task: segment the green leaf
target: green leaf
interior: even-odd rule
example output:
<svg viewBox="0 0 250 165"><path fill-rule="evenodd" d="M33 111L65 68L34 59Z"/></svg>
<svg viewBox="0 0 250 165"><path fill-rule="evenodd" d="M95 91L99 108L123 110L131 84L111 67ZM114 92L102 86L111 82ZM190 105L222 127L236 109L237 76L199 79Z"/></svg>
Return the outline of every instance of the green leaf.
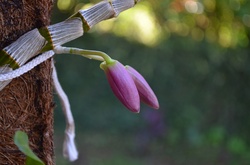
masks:
<svg viewBox="0 0 250 165"><path fill-rule="evenodd" d="M30 148L29 145L28 137L26 133L21 131L16 131L15 135L14 136L14 143L18 146L19 150L25 154L27 156L26 161L26 165L45 165L33 152Z"/></svg>

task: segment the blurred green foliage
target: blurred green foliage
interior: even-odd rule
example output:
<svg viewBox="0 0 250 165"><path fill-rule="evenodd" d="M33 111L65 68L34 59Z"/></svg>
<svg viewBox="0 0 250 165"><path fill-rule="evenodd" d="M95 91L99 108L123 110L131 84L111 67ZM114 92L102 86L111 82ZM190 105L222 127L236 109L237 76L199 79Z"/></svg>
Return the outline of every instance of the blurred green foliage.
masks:
<svg viewBox="0 0 250 165"><path fill-rule="evenodd" d="M126 110L113 95L103 72L99 67L99 62L93 61L76 56L68 55L59 55L55 57L59 78L69 97L76 123L78 148L80 152L80 159L74 164L99 165L117 165L130 164L157 165L220 164L250 164L250 133L249 129L250 103L250 59L249 55L250 49L250 1L244 0L157 0L144 0L131 9L123 13L116 19L100 23L82 37L66 45L83 48L101 50L123 63L131 65L144 75L158 97L160 104L160 109L155 111L142 105L141 114L134 114ZM65 0L58 0L53 15L53 24L63 20L82 7L99 1ZM55 127L58 151L64 128L63 115L59 106L55 112ZM67 164L58 155L60 164Z"/></svg>

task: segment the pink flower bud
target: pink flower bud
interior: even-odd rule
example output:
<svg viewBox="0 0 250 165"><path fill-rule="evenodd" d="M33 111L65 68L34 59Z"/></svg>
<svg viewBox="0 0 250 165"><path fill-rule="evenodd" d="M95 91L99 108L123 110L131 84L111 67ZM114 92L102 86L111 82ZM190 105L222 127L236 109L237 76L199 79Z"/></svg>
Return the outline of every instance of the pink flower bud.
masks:
<svg viewBox="0 0 250 165"><path fill-rule="evenodd" d="M140 100L137 88L132 78L123 65L119 62L115 60L110 61L107 63L105 62L101 63L100 67L105 71L107 78L113 92L116 96L130 111L134 112L139 113L140 109Z"/></svg>
<svg viewBox="0 0 250 165"><path fill-rule="evenodd" d="M133 68L129 66L127 66L125 67L133 79L138 90L141 101L148 105L149 106L155 109L159 109L159 105L158 100L156 96L153 91L149 85L140 73L139 73Z"/></svg>

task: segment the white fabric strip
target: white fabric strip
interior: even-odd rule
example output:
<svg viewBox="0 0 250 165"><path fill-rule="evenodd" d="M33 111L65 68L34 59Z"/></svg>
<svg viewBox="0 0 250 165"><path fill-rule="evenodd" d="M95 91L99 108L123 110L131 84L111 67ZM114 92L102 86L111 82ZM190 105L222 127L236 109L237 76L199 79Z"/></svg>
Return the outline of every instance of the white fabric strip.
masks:
<svg viewBox="0 0 250 165"><path fill-rule="evenodd" d="M53 79L54 87L58 95L61 102L62 110L63 110L66 121L66 127L64 140L63 147L63 153L64 157L71 161L75 161L78 157L78 151L77 151L74 139L75 137L75 126L73 116L71 110L69 101L67 96L61 86L57 76L56 68L55 68L53 60L52 61L52 66L53 70L52 77Z"/></svg>

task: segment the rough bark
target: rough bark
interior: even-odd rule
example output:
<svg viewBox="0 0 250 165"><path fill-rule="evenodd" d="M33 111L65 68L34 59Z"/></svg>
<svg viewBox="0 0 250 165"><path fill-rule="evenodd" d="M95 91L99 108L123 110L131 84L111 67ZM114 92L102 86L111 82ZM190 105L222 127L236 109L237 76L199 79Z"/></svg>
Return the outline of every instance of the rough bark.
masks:
<svg viewBox="0 0 250 165"><path fill-rule="evenodd" d="M0 164L24 164L25 159L25 155L23 155L13 143L13 138L15 131L20 130L24 131L28 134L31 147L36 154L48 165L54 164L53 157L53 117L52 84L51 75L52 71L50 59L21 77L15 79L6 87L0 92ZM0 0L0 49L1 49L10 44L23 34L32 29L48 25L50 22L50 15L53 3L53 0Z"/></svg>

